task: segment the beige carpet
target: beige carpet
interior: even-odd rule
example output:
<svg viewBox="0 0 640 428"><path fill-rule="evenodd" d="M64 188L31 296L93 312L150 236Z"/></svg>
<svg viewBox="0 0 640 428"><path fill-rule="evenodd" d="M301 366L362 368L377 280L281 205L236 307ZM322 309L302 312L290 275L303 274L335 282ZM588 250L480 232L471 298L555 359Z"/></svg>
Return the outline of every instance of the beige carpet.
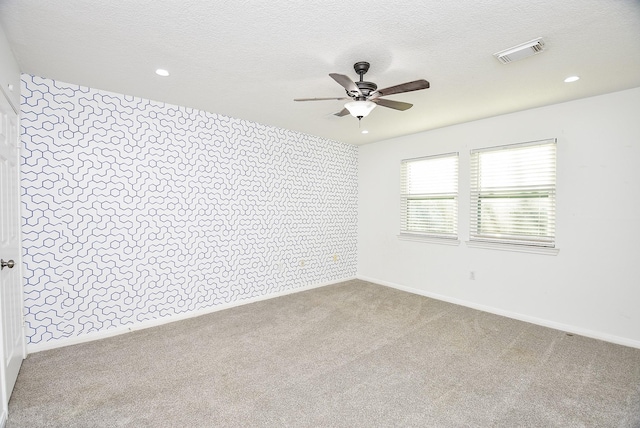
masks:
<svg viewBox="0 0 640 428"><path fill-rule="evenodd" d="M33 354L24 362L9 407L8 427L499 427L640 427L640 350L581 337L355 280L244 306L104 340Z"/></svg>

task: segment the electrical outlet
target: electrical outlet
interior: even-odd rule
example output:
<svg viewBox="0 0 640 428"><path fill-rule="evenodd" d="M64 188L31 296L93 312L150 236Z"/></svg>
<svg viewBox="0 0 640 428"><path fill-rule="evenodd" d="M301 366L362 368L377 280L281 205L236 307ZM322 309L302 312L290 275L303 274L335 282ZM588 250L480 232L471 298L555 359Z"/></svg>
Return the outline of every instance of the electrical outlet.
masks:
<svg viewBox="0 0 640 428"><path fill-rule="evenodd" d="M469 274L469 278L470 280L474 280L476 279L476 275L475 271L470 271Z"/></svg>

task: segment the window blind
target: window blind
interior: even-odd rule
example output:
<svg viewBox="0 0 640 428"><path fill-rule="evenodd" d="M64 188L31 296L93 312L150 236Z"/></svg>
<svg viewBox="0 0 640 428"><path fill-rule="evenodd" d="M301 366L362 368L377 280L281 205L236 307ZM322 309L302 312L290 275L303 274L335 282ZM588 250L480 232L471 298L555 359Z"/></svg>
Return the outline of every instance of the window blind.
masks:
<svg viewBox="0 0 640 428"><path fill-rule="evenodd" d="M401 233L414 234L419 234L431 237L457 239L458 157L458 152L440 155L406 160L401 161Z"/></svg>
<svg viewBox="0 0 640 428"><path fill-rule="evenodd" d="M555 247L556 193L556 139L474 150L471 151L471 187L470 240L550 247Z"/></svg>

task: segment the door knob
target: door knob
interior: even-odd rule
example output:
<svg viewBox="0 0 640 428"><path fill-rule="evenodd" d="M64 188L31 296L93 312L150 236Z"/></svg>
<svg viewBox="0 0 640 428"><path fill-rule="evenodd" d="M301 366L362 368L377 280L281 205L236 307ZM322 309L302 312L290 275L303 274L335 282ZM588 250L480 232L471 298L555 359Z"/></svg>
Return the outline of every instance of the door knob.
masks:
<svg viewBox="0 0 640 428"><path fill-rule="evenodd" d="M14 260L11 260L5 261L2 259L0 259L0 270L4 269L5 267L12 268L16 265L15 264Z"/></svg>

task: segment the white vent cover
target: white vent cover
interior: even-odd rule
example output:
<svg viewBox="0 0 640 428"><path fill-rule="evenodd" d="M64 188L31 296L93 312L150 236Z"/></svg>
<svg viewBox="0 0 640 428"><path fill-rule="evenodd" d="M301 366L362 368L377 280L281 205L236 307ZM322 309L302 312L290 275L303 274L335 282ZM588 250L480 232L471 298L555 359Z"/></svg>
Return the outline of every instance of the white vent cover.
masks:
<svg viewBox="0 0 640 428"><path fill-rule="evenodd" d="M545 48L545 43L541 37L518 45L496 53L494 55L499 61L505 64L531 56L542 52Z"/></svg>

